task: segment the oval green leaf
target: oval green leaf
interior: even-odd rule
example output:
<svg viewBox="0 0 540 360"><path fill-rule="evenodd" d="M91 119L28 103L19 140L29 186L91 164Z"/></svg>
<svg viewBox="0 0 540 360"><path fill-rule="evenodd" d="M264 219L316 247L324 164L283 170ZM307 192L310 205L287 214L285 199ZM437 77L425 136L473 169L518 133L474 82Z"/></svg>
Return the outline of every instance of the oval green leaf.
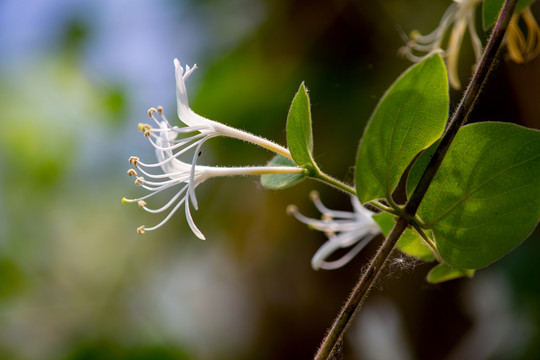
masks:
<svg viewBox="0 0 540 360"><path fill-rule="evenodd" d="M540 131L530 129L507 123L486 122L467 125L459 130L427 192L418 209L418 214L427 227L432 228L437 249L441 258L451 266L467 269L477 269L488 265L504 255L521 243L534 229L540 216Z"/></svg>
<svg viewBox="0 0 540 360"><path fill-rule="evenodd" d="M358 197L362 203L381 198L389 198L403 173L409 164L420 151L430 145L438 139L442 133L447 119L449 101L447 76L445 67L441 56L437 54L411 67L399 77L387 91L377 106L368 123L359 147L356 163L356 171L355 180Z"/></svg>
<svg viewBox="0 0 540 360"><path fill-rule="evenodd" d="M261 175L261 184L265 187L271 189L283 189L294 185L300 182L305 178L305 174L301 173L293 173L289 174L267 174ZM268 162L267 166L282 166L293 167L297 165L292 160L288 158L278 154Z"/></svg>
<svg viewBox="0 0 540 360"><path fill-rule="evenodd" d="M289 150L293 159L298 166L315 165L312 156L313 143L312 132L310 107L310 103L308 94L303 82L302 83L292 102L288 115L286 128L287 142Z"/></svg>

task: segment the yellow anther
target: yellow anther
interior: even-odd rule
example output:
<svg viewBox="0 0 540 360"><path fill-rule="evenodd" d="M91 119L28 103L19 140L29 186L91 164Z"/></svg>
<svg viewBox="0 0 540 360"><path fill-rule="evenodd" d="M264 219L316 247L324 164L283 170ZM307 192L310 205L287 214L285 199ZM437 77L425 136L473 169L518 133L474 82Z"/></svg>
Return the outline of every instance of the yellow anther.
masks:
<svg viewBox="0 0 540 360"><path fill-rule="evenodd" d="M321 217L322 220L325 221L331 221L333 218L330 216L326 214L322 214Z"/></svg>
<svg viewBox="0 0 540 360"><path fill-rule="evenodd" d="M142 207L146 206L146 202L142 200L140 200L138 201L138 205L140 208L144 208Z"/></svg>
<svg viewBox="0 0 540 360"><path fill-rule="evenodd" d="M298 210L297 206L291 204L287 206L286 211L288 215L293 215L298 212Z"/></svg>
<svg viewBox="0 0 540 360"><path fill-rule="evenodd" d="M163 111L163 110L162 106L158 106L157 110L160 115L162 115Z"/></svg>
<svg viewBox="0 0 540 360"><path fill-rule="evenodd" d="M138 129L139 131L143 131L145 132L153 128L149 125L145 123L139 123L138 125Z"/></svg>
<svg viewBox="0 0 540 360"><path fill-rule="evenodd" d="M122 204L125 204L130 202L132 201L130 201L124 197L122 199Z"/></svg>
<svg viewBox="0 0 540 360"><path fill-rule="evenodd" d="M136 176L138 175L136 171L133 169L129 169L127 172L127 174L130 176L134 176L132 175Z"/></svg>
<svg viewBox="0 0 540 360"><path fill-rule="evenodd" d="M421 35L419 31L418 30L414 30L410 32L409 37L411 40L416 41Z"/></svg>
<svg viewBox="0 0 540 360"><path fill-rule="evenodd" d="M131 156L129 159L129 163L133 165L135 167L137 167L139 159L139 158L135 156Z"/></svg>
<svg viewBox="0 0 540 360"><path fill-rule="evenodd" d="M148 114L151 118L153 115L153 113L158 112L158 110L156 108L152 107L148 109Z"/></svg>
<svg viewBox="0 0 540 360"><path fill-rule="evenodd" d="M137 228L137 232L140 234L144 234L145 232L145 226L143 225Z"/></svg>

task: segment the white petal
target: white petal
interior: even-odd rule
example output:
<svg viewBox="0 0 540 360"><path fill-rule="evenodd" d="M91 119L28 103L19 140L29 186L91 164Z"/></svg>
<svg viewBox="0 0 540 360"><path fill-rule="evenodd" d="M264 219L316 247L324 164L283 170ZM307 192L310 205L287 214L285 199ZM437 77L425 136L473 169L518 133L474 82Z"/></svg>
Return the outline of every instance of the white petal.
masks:
<svg viewBox="0 0 540 360"><path fill-rule="evenodd" d="M198 228L195 224L190 212L189 195L189 193L185 195L187 200L185 206L185 210L186 218L190 227L192 231L198 238L202 240L206 240L206 239L204 235Z"/></svg>
<svg viewBox="0 0 540 360"><path fill-rule="evenodd" d="M350 251L340 258L336 260L332 261L327 261L323 260L319 262L319 268L326 270L333 270L342 267L351 261L376 235L369 235L357 243Z"/></svg>

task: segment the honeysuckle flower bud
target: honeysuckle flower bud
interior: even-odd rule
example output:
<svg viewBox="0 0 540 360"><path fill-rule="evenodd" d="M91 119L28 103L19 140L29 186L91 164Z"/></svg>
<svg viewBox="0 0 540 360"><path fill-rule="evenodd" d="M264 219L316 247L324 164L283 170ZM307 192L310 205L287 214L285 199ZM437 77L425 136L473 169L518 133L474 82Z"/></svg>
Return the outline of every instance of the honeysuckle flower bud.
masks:
<svg viewBox="0 0 540 360"><path fill-rule="evenodd" d="M161 107L149 109L148 114L155 124L155 128L148 124L139 124L139 129L154 147L158 162L150 163L144 163L137 157L130 157L129 162L135 167L127 171L128 175L136 177L135 183L150 192L145 196L134 199L122 199L123 203L135 202L146 211L153 213L168 212L164 219L158 224L152 227L140 226L137 232L142 233L156 229L165 224L180 207L184 204L186 218L191 229L195 235L201 239L206 239L194 222L190 212L190 205L198 209L197 200L195 194L196 187L208 179L218 177L271 174L301 173L305 169L298 167L218 167L197 165L197 160L202 146L208 139L219 136L224 136L243 140L263 147L287 157L291 158L290 152L285 148L265 139L205 118L193 112L189 106L185 82L196 68L187 66L185 72L176 58L174 62L175 67L178 114L180 119L186 126L182 127L172 126L165 117ZM169 201L161 207L156 209L148 208L145 200L167 189L176 189L175 193ZM194 153L191 163L186 163L178 158L192 149ZM163 173L156 173L149 169L154 167Z"/></svg>
<svg viewBox="0 0 540 360"><path fill-rule="evenodd" d="M306 225L311 228L325 233L328 239L318 250L313 257L311 261L312 268L315 270L321 269L330 270L339 268L345 265L355 256L376 236L381 233L381 230L372 217L374 213L362 206L358 199L353 195L351 199L354 211L338 211L329 209L322 203L317 192L313 191L310 196L316 207L322 215L321 219L313 219L302 215L294 205L289 205L287 212ZM340 249L348 248L353 247L346 254L335 260L327 260L330 256Z"/></svg>
<svg viewBox="0 0 540 360"><path fill-rule="evenodd" d="M529 7L527 7L518 13L513 15L509 24L505 38L509 58L513 61L520 64L530 61L540 54L540 29ZM519 23L520 18L522 19L527 29L527 35L524 34L520 28Z"/></svg>
<svg viewBox="0 0 540 360"><path fill-rule="evenodd" d="M403 35L406 45L399 50L399 53L414 62L418 62L431 54L435 51L441 51L446 60L450 85L457 90L461 87L458 75L458 59L462 41L466 30L468 29L477 63L479 61L482 50L482 44L476 31L475 24L475 10L482 0L453 0L453 2L444 13L438 27L433 31L426 35L422 35L414 30L409 36ZM444 49L443 42L448 36L448 41Z"/></svg>

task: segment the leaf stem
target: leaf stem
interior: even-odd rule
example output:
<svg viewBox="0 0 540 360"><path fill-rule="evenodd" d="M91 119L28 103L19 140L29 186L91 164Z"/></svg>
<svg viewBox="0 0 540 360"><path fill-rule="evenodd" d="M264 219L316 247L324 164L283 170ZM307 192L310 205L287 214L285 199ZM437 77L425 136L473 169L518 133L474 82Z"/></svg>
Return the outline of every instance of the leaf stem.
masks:
<svg viewBox="0 0 540 360"><path fill-rule="evenodd" d="M415 222L411 224L413 225L413 226L418 233L423 239L426 243L437 256L438 256L438 251L435 243L428 237L420 226Z"/></svg>
<svg viewBox="0 0 540 360"><path fill-rule="evenodd" d="M375 200L371 200L373 201L368 202L368 204L378 209L392 214L398 216L401 214L393 208L391 207L389 207Z"/></svg>
<svg viewBox="0 0 540 360"><path fill-rule="evenodd" d="M347 193L353 196L357 195L355 188L344 183L324 173L320 169L316 168L314 172L309 176L338 189ZM370 205L378 209L383 211L388 212L397 216L401 215L401 209L396 205L393 207L386 206L383 204L375 200L369 202Z"/></svg>
<svg viewBox="0 0 540 360"><path fill-rule="evenodd" d="M317 168L316 170L311 177L312 177L331 186L332 186L351 195L356 196L356 192L355 188L348 185L324 173Z"/></svg>
<svg viewBox="0 0 540 360"><path fill-rule="evenodd" d="M361 276L349 298L326 335L316 355L314 360L322 360L330 358L336 345L344 333L392 251L401 235L408 225L409 219L413 218L449 147L457 132L467 119L493 65L496 54L502 41L507 27L514 10L517 0L506 0L500 13L496 24L489 39L481 59L474 72L473 76L459 105L452 117L439 145L427 167L419 183L404 208L404 215L400 216L391 232L384 241L365 271Z"/></svg>

